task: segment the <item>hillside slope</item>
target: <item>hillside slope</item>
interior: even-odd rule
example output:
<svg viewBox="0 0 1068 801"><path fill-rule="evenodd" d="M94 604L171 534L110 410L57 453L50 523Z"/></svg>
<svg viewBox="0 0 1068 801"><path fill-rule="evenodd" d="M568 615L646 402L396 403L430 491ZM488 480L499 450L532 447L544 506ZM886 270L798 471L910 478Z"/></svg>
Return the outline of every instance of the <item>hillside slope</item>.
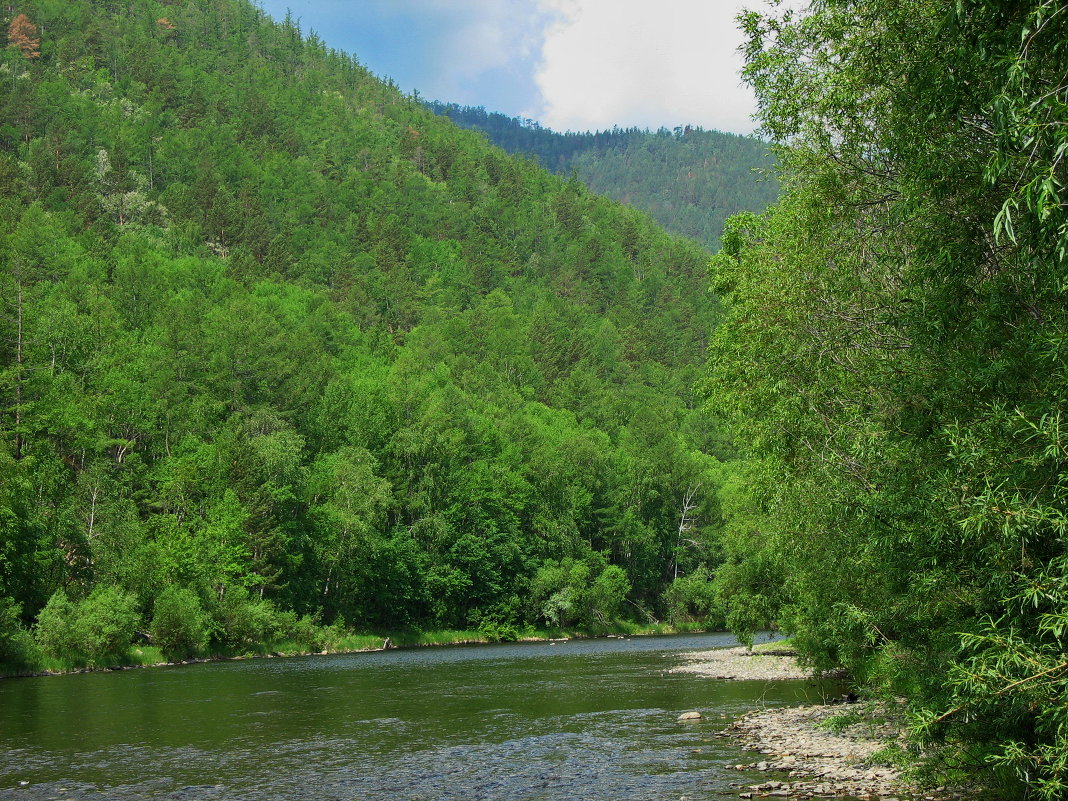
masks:
<svg viewBox="0 0 1068 801"><path fill-rule="evenodd" d="M464 127L484 133L491 141L509 152L531 156L551 170L564 176L573 173L592 190L649 213L669 231L698 240L711 250L717 250L724 223L728 216L746 211L761 212L778 198L778 186L774 174L774 161L765 142L755 138L686 126L670 131L663 128L655 132L635 128L587 133L557 133L532 121L508 116L481 108L429 102L428 107Z"/></svg>
<svg viewBox="0 0 1068 801"><path fill-rule="evenodd" d="M262 603L360 626L591 623L639 608L658 615L664 586L709 558L718 435L690 395L717 308L706 290L705 256L697 246L668 236L647 218L498 150L373 78L359 63L241 0L116 4L99 0L21 2L2 23L10 41L0 51L0 595L9 627L16 612L30 625L47 601L52 617L107 590L132 601L147 622L164 587L191 593L209 616L216 640L239 643L245 613ZM678 515L690 496L686 540L683 548ZM39 55L16 36L19 29L39 38Z"/></svg>

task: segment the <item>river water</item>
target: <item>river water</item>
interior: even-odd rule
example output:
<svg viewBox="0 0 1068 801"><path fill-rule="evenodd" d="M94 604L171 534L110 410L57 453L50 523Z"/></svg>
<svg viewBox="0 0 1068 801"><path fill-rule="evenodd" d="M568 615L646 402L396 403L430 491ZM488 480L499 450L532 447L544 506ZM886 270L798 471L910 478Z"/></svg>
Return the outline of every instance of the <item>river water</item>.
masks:
<svg viewBox="0 0 1068 801"><path fill-rule="evenodd" d="M739 773L728 766L754 759L715 733L732 718L753 708L819 700L819 688L804 682L729 682L667 672L686 652L734 644L728 635L689 635L430 649L214 663L140 670L0 681L0 799L142 799L248 801L419 800L433 801L636 800L706 801L738 798L737 784L760 782L761 774ZM695 724L676 723L678 714L700 709L706 720Z"/></svg>

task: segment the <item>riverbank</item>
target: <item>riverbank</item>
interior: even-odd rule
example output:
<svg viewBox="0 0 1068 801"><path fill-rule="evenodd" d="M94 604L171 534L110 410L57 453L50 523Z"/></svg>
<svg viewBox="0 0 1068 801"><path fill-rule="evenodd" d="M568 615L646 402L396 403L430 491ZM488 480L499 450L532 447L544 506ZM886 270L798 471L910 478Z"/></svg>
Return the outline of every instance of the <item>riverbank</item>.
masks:
<svg viewBox="0 0 1068 801"><path fill-rule="evenodd" d="M935 801L962 798L960 793L941 787L926 791L905 779L901 767L909 763L901 708L879 703L855 703L855 697L848 695L826 704L759 710L745 714L719 734L737 740L743 748L762 754L759 760L734 766L737 770L769 772L768 780L745 788L739 794L741 798L787 797L798 798L830 798L841 796L892 798L905 797ZM751 649L740 647L685 654L686 663L669 671L726 680L768 681L813 679L812 672L802 668L789 644L771 643ZM844 674L830 674L820 678L845 679Z"/></svg>
<svg viewBox="0 0 1068 801"><path fill-rule="evenodd" d="M833 797L839 795L886 798L916 795L920 791L904 780L898 766L905 751L899 716L881 705L841 704L779 708L748 713L727 728L722 735L738 740L744 748L761 753L761 760L734 766L739 770L754 770L785 773L784 779L773 778L749 787L739 795L743 798L774 796L799 797ZM923 798L952 798L951 794L940 792L936 794L919 794Z"/></svg>
<svg viewBox="0 0 1068 801"><path fill-rule="evenodd" d="M151 646L132 646L122 660L103 665L64 664L54 659L43 660L41 664L18 670L6 670L0 665L0 678L28 678L159 667L168 667L211 662L373 652L385 650L460 645L486 645L505 641L528 642L559 642L582 639L701 633L708 631L698 626L658 624L642 625L619 620L615 625L593 631L525 629L514 636L502 637L484 630L407 630L382 634L345 634L332 643L309 646L289 640L280 642L251 644L239 651L232 650L212 652L181 660L166 660L158 648Z"/></svg>

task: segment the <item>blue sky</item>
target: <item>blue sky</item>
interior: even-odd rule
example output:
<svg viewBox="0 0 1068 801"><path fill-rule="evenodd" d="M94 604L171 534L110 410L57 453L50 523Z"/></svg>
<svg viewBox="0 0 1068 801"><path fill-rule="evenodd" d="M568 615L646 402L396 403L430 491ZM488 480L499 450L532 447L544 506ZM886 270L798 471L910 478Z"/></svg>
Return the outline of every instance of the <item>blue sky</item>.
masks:
<svg viewBox="0 0 1068 801"><path fill-rule="evenodd" d="M751 132L752 97L736 74L742 63L736 49L742 40L733 18L743 5L760 7L762 0L499 0L259 0L265 11L280 20L289 8L305 32L313 30L329 45L353 54L376 75L392 78L406 93L416 90L425 98L474 105L516 116L530 117L558 131L635 126L655 128L690 124L738 132Z"/></svg>

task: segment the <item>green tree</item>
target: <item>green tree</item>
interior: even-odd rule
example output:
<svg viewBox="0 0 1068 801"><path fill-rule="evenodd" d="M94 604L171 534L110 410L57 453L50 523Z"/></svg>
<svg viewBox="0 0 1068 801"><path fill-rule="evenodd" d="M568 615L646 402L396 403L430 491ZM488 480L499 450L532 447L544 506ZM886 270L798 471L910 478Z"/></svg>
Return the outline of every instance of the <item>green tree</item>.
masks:
<svg viewBox="0 0 1068 801"><path fill-rule="evenodd" d="M766 215L735 218L714 263L714 285L729 303L725 324L714 333L705 390L750 456L742 527L727 522L729 557L717 578L732 622L744 627L771 617L793 632L803 653L815 666L847 665L858 679L911 699L918 738L949 744L943 769L983 768L1005 796L1061 797L1067 781L1064 708L1048 701L1064 690L1063 643L1064 459L1059 428L1066 386L1061 357L1066 319L1062 291L1068 218L1062 198L1065 131L1051 122L1063 107L1067 20L1057 3L835 1L815 4L809 13L743 14L748 38L746 75L758 92L764 131L779 144L785 194ZM770 575L781 578L769 591L755 586Z"/></svg>
<svg viewBox="0 0 1068 801"><path fill-rule="evenodd" d="M45 35L42 58L29 61L15 48L0 49L0 479L0 597L11 598L58 659L103 661L79 620L105 615L85 603L106 587L150 614L164 588L185 587L202 601L213 646L243 651L280 637L321 644L317 614L361 627L456 625L517 632L538 565L547 560L595 561L580 616L589 626L636 608L614 604L629 581L628 600L652 611L671 574L679 487L698 477L697 436L711 440L689 392L716 309L705 289L704 250L669 236L648 218L460 130L289 23L277 24L246 0L193 5L31 1L24 11ZM687 571L707 557L703 530L679 561ZM601 138L601 150L627 139L623 133Z"/></svg>
<svg viewBox="0 0 1068 801"><path fill-rule="evenodd" d="M0 664L5 670L18 671L33 667L38 661L38 649L31 635L22 625L19 605L9 598L0 598Z"/></svg>
<svg viewBox="0 0 1068 801"><path fill-rule="evenodd" d="M185 588L168 586L155 599L150 629L153 643L158 646L167 660L175 661L197 656L208 643L207 617L196 594Z"/></svg>
<svg viewBox="0 0 1068 801"><path fill-rule="evenodd" d="M630 583L622 569L617 566L607 564L601 555L593 554L584 559L547 560L538 570L532 581L531 599L536 605L536 615L552 627L565 628L577 625L588 627L608 624L618 616L630 590Z"/></svg>
<svg viewBox="0 0 1068 801"><path fill-rule="evenodd" d="M139 620L134 598L115 587L100 585L79 603L72 603L62 590L53 595L39 615L35 631L37 642L45 653L57 659L72 658L90 666L102 666L122 664Z"/></svg>

